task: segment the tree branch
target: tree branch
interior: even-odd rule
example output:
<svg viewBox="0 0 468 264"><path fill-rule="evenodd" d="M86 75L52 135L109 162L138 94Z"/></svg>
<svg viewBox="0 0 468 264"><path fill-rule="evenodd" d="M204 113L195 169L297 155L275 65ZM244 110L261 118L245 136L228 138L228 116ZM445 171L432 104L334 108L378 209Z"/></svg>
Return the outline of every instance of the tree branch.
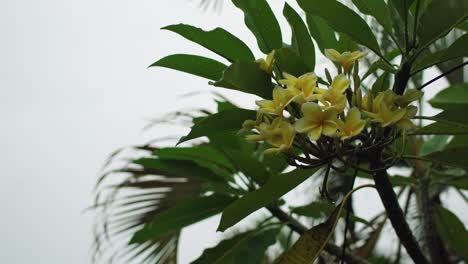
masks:
<svg viewBox="0 0 468 264"><path fill-rule="evenodd" d="M296 219L292 218L286 213L279 208L272 206L268 206L267 209L277 218L282 222L286 223L291 229L301 235L305 233L309 229L303 225L298 221ZM344 257L348 264L367 264L369 263L365 260L347 251L346 250ZM341 258L342 252L341 248L329 242L328 242L324 249L330 254Z"/></svg>
<svg viewBox="0 0 468 264"><path fill-rule="evenodd" d="M369 155L370 168L377 170L373 175L377 190L393 227L402 244L414 262L420 264L428 264L429 262L423 254L421 249L412 232L405 218L392 185L389 180L386 170L380 169L384 164L381 160L382 148Z"/></svg>

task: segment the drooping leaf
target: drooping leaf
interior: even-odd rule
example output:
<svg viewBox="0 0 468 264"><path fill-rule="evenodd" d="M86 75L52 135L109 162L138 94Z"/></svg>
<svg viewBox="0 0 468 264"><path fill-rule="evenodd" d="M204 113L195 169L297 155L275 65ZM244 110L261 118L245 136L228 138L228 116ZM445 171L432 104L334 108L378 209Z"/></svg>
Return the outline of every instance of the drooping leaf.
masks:
<svg viewBox="0 0 468 264"><path fill-rule="evenodd" d="M362 13L373 16L383 27L388 34L392 34L392 23L390 18L390 14L384 0L352 0L356 6Z"/></svg>
<svg viewBox="0 0 468 264"><path fill-rule="evenodd" d="M201 56L185 54L173 54L165 57L161 59L149 66L150 67L158 66L172 69L184 72L212 80L216 80L220 79L223 73L227 66L215 60Z"/></svg>
<svg viewBox="0 0 468 264"><path fill-rule="evenodd" d="M468 2L465 0L432 0L422 15L420 20L421 28L418 33L420 37L420 47L423 48L438 39L444 36L451 31L451 29L468 17Z"/></svg>
<svg viewBox="0 0 468 264"><path fill-rule="evenodd" d="M310 34L316 42L323 55L325 49L338 49L338 42L335 35L335 31L320 17L309 14L306 14L306 19L309 29Z"/></svg>
<svg viewBox="0 0 468 264"><path fill-rule="evenodd" d="M283 13L287 20L292 30L292 33L297 46L298 54L303 61L306 66L307 64L308 71L312 72L315 67L315 48L311 38L308 31L307 27L302 19L298 13L289 5L285 2Z"/></svg>
<svg viewBox="0 0 468 264"><path fill-rule="evenodd" d="M205 249L201 256L191 264L236 264L240 263L247 264L253 264L262 263L267 248L276 242L276 237L279 232L278 228L253 230L238 234L231 238L222 241L214 247Z"/></svg>
<svg viewBox="0 0 468 264"><path fill-rule="evenodd" d="M436 96L429 100L429 102L433 107L445 109L451 109L463 107L468 110L468 83L464 83L462 84L456 84L449 87L439 92Z"/></svg>
<svg viewBox="0 0 468 264"><path fill-rule="evenodd" d="M182 24L177 24L164 27L163 29L174 32L210 50L232 62L239 60L255 60L255 58L248 46L238 38L220 27L210 31L205 31L199 28L190 25Z"/></svg>
<svg viewBox="0 0 468 264"><path fill-rule="evenodd" d="M280 49L276 50L275 55L276 64L278 68L282 71L293 75L298 77L306 73L311 71L305 64L303 60L290 48L285 47Z"/></svg>
<svg viewBox="0 0 468 264"><path fill-rule="evenodd" d="M223 212L221 220L217 230L219 231L223 231L234 225L252 213L273 202L274 202L304 181L317 171L317 169L298 169L291 172L272 176L266 184L259 189L249 193L228 206Z"/></svg>
<svg viewBox="0 0 468 264"><path fill-rule="evenodd" d="M234 200L234 198L218 194L214 194L206 197L201 197L178 204L155 216L149 224L145 225L145 227L135 233L129 244L141 242L140 243L155 237L167 235L184 227L212 216L220 212L229 204Z"/></svg>
<svg viewBox="0 0 468 264"><path fill-rule="evenodd" d="M332 236L345 204L352 193L362 188L369 187L373 187L373 185L364 185L354 189L345 195L342 201L333 211L325 222L313 227L302 235L296 242L283 256L279 263L282 264L295 264L312 263L319 255Z"/></svg>
<svg viewBox="0 0 468 264"><path fill-rule="evenodd" d="M252 94L257 95L263 98L271 98L272 96L273 85L271 81L271 77L264 71L260 68L258 63L249 61L238 61L229 66L224 72L219 80L211 84L217 87L222 87Z"/></svg>
<svg viewBox="0 0 468 264"><path fill-rule="evenodd" d="M263 53L267 54L273 50L282 47L282 39L281 30L278 22L266 0L232 0L235 6L236 6L244 12L244 21L247 26L255 36L260 49Z"/></svg>
<svg viewBox="0 0 468 264"><path fill-rule="evenodd" d="M256 112L252 110L248 110L239 108L230 109L208 116L197 122L193 125L189 134L183 137L179 140L178 144L189 140L205 136L211 136L219 134L229 133L233 133L241 129L242 123L246 120L251 119L255 119L256 115Z"/></svg>
<svg viewBox="0 0 468 264"><path fill-rule="evenodd" d="M466 246L468 243L468 232L465 228L463 223L457 216L447 209L441 206L436 206L434 214L435 221L436 227L438 233L446 244L452 249L459 254L465 257L468 257L468 249Z"/></svg>
<svg viewBox="0 0 468 264"><path fill-rule="evenodd" d="M315 201L311 203L310 204L298 207L295 207L293 210L294 213L305 216L314 218L318 218L323 217L332 213L335 208L333 204L321 201ZM350 216L350 220L354 222L357 222L362 223L369 226L373 225L366 220L351 213ZM344 208L345 212L347 211Z"/></svg>
<svg viewBox="0 0 468 264"><path fill-rule="evenodd" d="M304 11L312 15L321 17L335 30L345 34L353 40L367 47L376 53L380 55L380 49L377 40L366 22L357 14L346 6L335 0L297 0L299 4Z"/></svg>

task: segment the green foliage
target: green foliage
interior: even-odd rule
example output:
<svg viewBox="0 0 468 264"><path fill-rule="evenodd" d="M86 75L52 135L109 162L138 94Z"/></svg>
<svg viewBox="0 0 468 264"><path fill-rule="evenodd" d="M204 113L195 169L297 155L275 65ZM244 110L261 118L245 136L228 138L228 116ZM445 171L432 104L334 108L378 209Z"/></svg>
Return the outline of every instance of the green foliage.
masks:
<svg viewBox="0 0 468 264"><path fill-rule="evenodd" d="M266 0L232 0L235 5L244 12L244 19L245 23L255 36L260 49L263 53L267 54L273 50L282 47L282 36L280 27L271 9Z"/></svg>
<svg viewBox="0 0 468 264"><path fill-rule="evenodd" d="M204 137L203 143L192 142L185 147L155 147L151 144L136 147L139 153L127 158L124 167L110 169L99 181L95 208L102 208L96 239L96 255L102 258L103 252L115 249L104 242L115 235L131 237L130 245L122 245L121 255L129 261L138 257L143 258L142 263L176 264L178 239L181 231L187 226L222 213L218 231L236 230L234 235L205 250L195 263L307 263L318 257L323 249L341 260L341 248L331 244L337 222L343 220L349 227L351 235L346 245L348 263L386 263L395 260L381 257L375 245L386 234L382 231L389 217L406 251L415 262L427 263L423 257L417 258L419 244L408 246L405 234L412 232L409 228L402 234L400 227L406 225L407 216L400 214L399 203L391 194L397 190L400 194L410 190L406 202L410 204L412 197L417 197L419 205L428 201L436 230L432 235L444 242L440 250L450 257L466 258L466 230L463 223L444 206L439 196L451 187L461 192L468 189L468 120L465 115L468 108L467 84L448 75L449 86L430 100L419 98L416 89L431 89L422 83L424 71L434 65L444 73L468 57L468 3L464 0L351 0L356 8L352 8L337 0L296 0L305 13L298 12L285 2L282 13L292 32L291 45L284 43L279 23L266 0L232 0L233 5L243 12L245 24L255 37L260 51L270 56L263 60L256 60L250 48L236 36L219 27L209 31L185 24L170 25L164 28L204 47L227 60L229 66L210 58L194 55L176 54L165 57L150 65L173 69L211 80L211 85L261 97L267 106L261 111L242 109L225 99L217 101L218 109L192 118L193 125L187 135L180 138L179 143ZM372 180L378 175L388 179L387 187L377 186L386 209L371 219L357 217L354 209L360 205L353 202L348 210L344 208L355 177ZM330 97L343 101L345 110L337 115L334 121L340 136L323 134L324 120L316 122L321 128L318 140L300 131L299 120L318 118L330 106L339 106ZM315 44L324 55L333 59L331 73L343 73L336 81L349 82L336 93L329 93L333 77L311 75L316 65ZM318 172L305 194L309 197L323 196L305 206L291 207L282 197ZM262 216L253 230L237 232L238 222L262 208L268 208L273 217ZM363 129L349 137L344 134L351 108L356 108L360 118L348 127L351 131L362 123ZM426 102L444 111L434 116L424 116L411 111ZM315 103L323 109L306 118L303 98L308 104ZM395 165L409 172L410 176L388 175L387 170ZM431 213L419 208L407 207L408 215L425 215ZM325 218L325 222L309 229L301 224ZM435 121L425 127L415 122L421 119ZM357 61L369 48L374 54L368 54L363 63ZM396 263L403 263L402 250L395 255ZM303 93L290 98L279 91ZM105 183L111 183L111 192L105 192ZM428 218L416 218L424 227ZM278 241L281 236L281 247L269 247ZM334 49L339 52L333 55L325 49ZM296 242L292 232L301 233ZM294 75L286 81L284 72ZM428 242L427 247L423 252L432 252ZM341 237L347 235L338 227ZM305 90L313 88L308 97ZM362 229L357 228L357 223L364 224ZM276 254L267 254L274 249Z"/></svg>
<svg viewBox="0 0 468 264"><path fill-rule="evenodd" d="M212 80L216 80L220 79L223 73L227 66L215 60L200 56L184 54L176 54L165 57L161 59L149 66L150 67L158 66L172 69L184 72Z"/></svg>
<svg viewBox="0 0 468 264"><path fill-rule="evenodd" d="M279 232L279 228L264 228L259 230L253 230L238 234L228 239L222 241L217 245L215 247L206 249L200 257L192 263L195 264L203 264L208 263L217 264L235 264L239 263L252 264L262 263L264 258L264 254L268 247L276 242L276 237Z"/></svg>
<svg viewBox="0 0 468 264"><path fill-rule="evenodd" d="M225 206L231 203L235 199L227 196L214 194L206 197L201 197L176 205L172 208L168 209L154 217L151 222L147 224L140 230L136 232L130 241L130 244L135 243L141 243L150 240L150 239L168 235L179 230L184 227L219 213L223 210Z"/></svg>
<svg viewBox="0 0 468 264"><path fill-rule="evenodd" d="M222 76L219 81L214 82L213 85L217 87L221 87L257 95L264 98L270 98L273 85L271 82L271 77L267 73L260 69L258 64L254 62L246 61L239 61L230 65L224 72Z"/></svg>
<svg viewBox="0 0 468 264"><path fill-rule="evenodd" d="M298 2L304 11L312 15L320 17L330 25L334 30L345 34L353 40L369 48L377 54L380 54L380 49L377 40L365 21L349 8L335 0L298 0Z"/></svg>
<svg viewBox="0 0 468 264"><path fill-rule="evenodd" d="M293 46L297 47L297 52L301 60L303 60L304 64L307 65L307 70L302 73L304 73L313 71L315 67L315 48L310 35L309 34L307 27L300 16L292 7L285 3L283 14L286 18L291 28L294 42L296 43ZM289 73L293 74L292 72Z"/></svg>
<svg viewBox="0 0 468 264"><path fill-rule="evenodd" d="M306 19L309 29L310 34L316 42L321 52L324 53L325 48L326 49L332 48L336 49L338 47L338 43L335 34L333 30L321 17L308 14L306 14Z"/></svg>
<svg viewBox="0 0 468 264"><path fill-rule="evenodd" d="M420 40L420 46L425 47L433 42L449 33L454 27L468 18L468 3L464 0L432 0L422 15L420 20L421 28L419 32Z"/></svg>
<svg viewBox="0 0 468 264"><path fill-rule="evenodd" d="M237 132L242 125L243 122L248 119L255 119L255 112L250 110L237 108L233 109L229 109L204 118L200 120L193 125L189 134L183 137L179 140L179 144L186 141L197 138L205 136L210 136L218 134L233 133Z"/></svg>
<svg viewBox="0 0 468 264"><path fill-rule="evenodd" d="M441 206L437 206L435 209L435 219L436 227L438 232L441 236L445 243L459 254L465 257L468 257L468 250L466 246L468 242L468 232L465 228L464 224L457 216L447 209Z"/></svg>
<svg viewBox="0 0 468 264"><path fill-rule="evenodd" d="M220 223L217 229L219 231L224 231L237 223L252 213L274 202L290 191L315 173L318 169L312 169L308 170L296 170L286 173L272 176L266 184L260 188L243 196L241 199L237 200L224 209Z"/></svg>
<svg viewBox="0 0 468 264"><path fill-rule="evenodd" d="M199 28L183 24L165 26L163 29L174 32L210 50L223 57L229 61L234 62L238 60L253 60L255 59L252 53L246 44L241 41L240 39L220 27L210 31L205 31Z"/></svg>
<svg viewBox="0 0 468 264"><path fill-rule="evenodd" d="M466 96L468 88L468 83L463 84L459 84L451 86L445 89L440 92L433 98L428 102L434 107L448 110L453 109L457 111L462 111L462 109L468 109L468 97Z"/></svg>

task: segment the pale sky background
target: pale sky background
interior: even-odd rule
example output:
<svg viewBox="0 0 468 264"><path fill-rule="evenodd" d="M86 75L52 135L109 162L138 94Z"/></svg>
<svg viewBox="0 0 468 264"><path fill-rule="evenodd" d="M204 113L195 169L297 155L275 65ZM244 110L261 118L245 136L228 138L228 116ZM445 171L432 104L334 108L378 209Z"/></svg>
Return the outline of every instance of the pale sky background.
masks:
<svg viewBox="0 0 468 264"><path fill-rule="evenodd" d="M209 93L180 100L180 96L189 92L210 90L206 80L166 69L145 69L149 64L166 55L177 53L188 53L218 57L170 32L158 30L163 26L182 22L210 29L218 25L237 35L251 47L256 45L254 38L244 25L242 13L227 0L221 13L205 12L197 8L197 1L181 0L164 1L158 0L125 1L121 0L40 0L0 0L0 90L0 170L2 174L0 188L0 262L16 264L31 263L45 264L66 263L89 263L89 251L92 240L92 213L83 213L84 209L92 204L93 196L92 190L100 169L109 153L120 147L145 142L153 138L171 135L182 135L186 130L164 127L142 132L149 119L159 117L164 113L183 108L214 107ZM183 232L180 251L180 263L184 264L196 258L205 246L214 244L222 236L213 232L220 218L214 217ZM357 194L363 201L362 216L372 216L380 207L380 202L374 193ZM234 92L224 92L235 101L252 108L253 98ZM280 16L283 1L270 1L276 13ZM289 32L284 19L279 18L284 30L285 40L289 40ZM468 208L462 204L450 205L459 212ZM433 86L444 87L444 81L440 81ZM427 93L432 94L438 89L430 88ZM256 56L263 56L255 49ZM460 216L467 223L465 214Z"/></svg>

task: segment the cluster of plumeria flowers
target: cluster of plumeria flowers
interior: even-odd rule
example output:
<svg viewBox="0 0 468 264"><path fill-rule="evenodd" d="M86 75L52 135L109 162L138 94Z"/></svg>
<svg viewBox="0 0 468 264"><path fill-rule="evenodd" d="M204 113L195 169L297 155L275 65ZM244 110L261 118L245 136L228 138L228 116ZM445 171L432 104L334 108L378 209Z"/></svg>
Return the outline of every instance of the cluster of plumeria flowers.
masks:
<svg viewBox="0 0 468 264"><path fill-rule="evenodd" d="M325 70L327 82L320 80L314 72L306 73L297 77L283 71L281 79L274 75L273 67L275 63L274 52L270 53L267 58L258 60L260 68L276 79L277 83L272 93L272 100L261 100L255 102L259 107L256 120L246 120L243 125L242 132L252 131L246 138L250 141L264 141L273 147L266 149L265 154L276 153L292 154L294 145L304 148L317 149L325 144L334 145L333 150L337 149L339 144L352 144L357 140L369 139L370 131L374 131L378 128L394 127L401 130L410 130L413 126L411 119L416 115L417 107L410 104L422 97L422 92L415 90L407 90L404 95L397 95L391 90L381 91L377 93L370 91L363 95L360 82L358 60L367 54L359 51L341 53L329 48L325 53L338 67L338 74L332 79L329 70ZM351 89L351 77L355 88ZM326 87L318 87L323 83ZM309 151L313 154L318 152Z"/></svg>

